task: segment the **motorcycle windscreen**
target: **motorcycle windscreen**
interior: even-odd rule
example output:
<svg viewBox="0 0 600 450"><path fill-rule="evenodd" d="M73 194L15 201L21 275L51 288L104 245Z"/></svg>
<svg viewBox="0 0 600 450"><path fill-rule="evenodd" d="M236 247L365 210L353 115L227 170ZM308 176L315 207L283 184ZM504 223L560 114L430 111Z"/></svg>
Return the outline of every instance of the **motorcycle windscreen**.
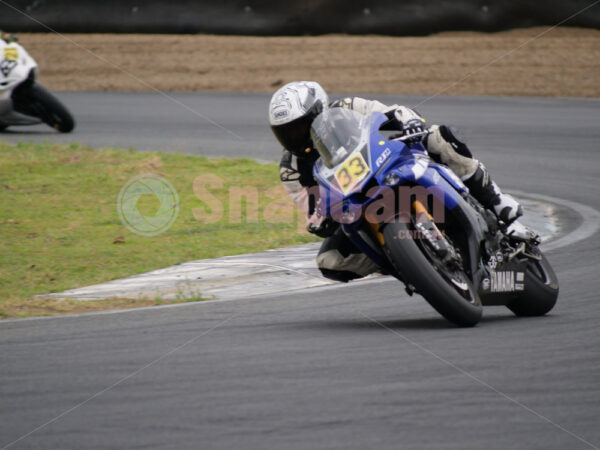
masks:
<svg viewBox="0 0 600 450"><path fill-rule="evenodd" d="M367 117L355 111L337 107L328 109L315 118L311 127L311 136L313 143L326 167L330 169L339 164L358 148L363 147L367 141L367 137L368 127L365 127Z"/></svg>

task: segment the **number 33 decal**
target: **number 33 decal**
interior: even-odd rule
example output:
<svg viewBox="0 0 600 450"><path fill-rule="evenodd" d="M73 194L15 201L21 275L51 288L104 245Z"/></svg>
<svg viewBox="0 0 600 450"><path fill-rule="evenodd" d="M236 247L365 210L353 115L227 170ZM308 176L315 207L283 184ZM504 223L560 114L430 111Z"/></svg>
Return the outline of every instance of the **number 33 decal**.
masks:
<svg viewBox="0 0 600 450"><path fill-rule="evenodd" d="M348 159L336 173L335 177L343 191L345 195L371 172L370 171L363 157L359 152L357 154Z"/></svg>

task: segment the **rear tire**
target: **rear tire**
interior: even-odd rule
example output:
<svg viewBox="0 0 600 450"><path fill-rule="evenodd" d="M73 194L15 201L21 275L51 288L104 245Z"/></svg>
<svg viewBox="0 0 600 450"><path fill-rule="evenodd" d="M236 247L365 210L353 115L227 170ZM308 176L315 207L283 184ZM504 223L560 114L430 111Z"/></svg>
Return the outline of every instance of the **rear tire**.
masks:
<svg viewBox="0 0 600 450"><path fill-rule="evenodd" d="M50 126L63 133L71 132L75 126L75 122L71 114L61 102L51 93L41 85L33 82L30 86L23 86L23 89L19 89L13 99L15 111L32 116L37 117Z"/></svg>
<svg viewBox="0 0 600 450"><path fill-rule="evenodd" d="M482 317L482 306L477 291L473 287L470 280L461 272L463 276L462 282L467 285L467 289L462 296L458 289L442 274L442 270L436 268L436 261L431 261L431 257L427 256L420 246L427 245L406 237L410 235L410 231L406 223L390 223L384 227L383 232L385 243L383 247L389 260L405 282L414 286L417 292L422 295L435 310L452 323L462 327L471 327L476 325Z"/></svg>
<svg viewBox="0 0 600 450"><path fill-rule="evenodd" d="M557 278L551 266L545 256L540 251L541 261L530 261L525 272L525 288L519 298L506 305L516 316L541 316L546 314L555 306L558 296L559 290Z"/></svg>

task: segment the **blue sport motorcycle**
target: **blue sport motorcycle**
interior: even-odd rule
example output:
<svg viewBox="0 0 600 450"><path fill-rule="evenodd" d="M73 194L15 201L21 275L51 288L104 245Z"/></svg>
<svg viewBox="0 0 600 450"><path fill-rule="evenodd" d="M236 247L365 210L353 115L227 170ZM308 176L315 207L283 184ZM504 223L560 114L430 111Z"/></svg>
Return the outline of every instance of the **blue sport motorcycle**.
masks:
<svg viewBox="0 0 600 450"><path fill-rule="evenodd" d="M393 275L404 283L409 294L418 293L436 310L449 321L459 326L474 326L481 320L483 305L505 305L518 316L543 316L554 307L558 296L558 282L554 271L538 247L539 242L534 239L524 240L505 235L505 225L473 198L462 181L446 166L432 161L417 137L425 137L429 131L409 137L393 136L384 131L389 122L385 115L375 112L368 116L343 108L330 108L319 115L312 124L311 135L319 156L314 168L314 175L319 185L318 195L321 212L339 223L351 242L377 264L383 273Z"/></svg>

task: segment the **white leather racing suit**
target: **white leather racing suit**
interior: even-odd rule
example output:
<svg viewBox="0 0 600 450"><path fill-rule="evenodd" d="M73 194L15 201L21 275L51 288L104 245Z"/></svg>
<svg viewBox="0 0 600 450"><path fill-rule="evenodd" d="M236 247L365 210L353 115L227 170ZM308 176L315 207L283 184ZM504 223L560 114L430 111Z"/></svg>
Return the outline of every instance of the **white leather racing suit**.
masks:
<svg viewBox="0 0 600 450"><path fill-rule="evenodd" d="M324 241L317 256L317 264L324 276L340 281L344 281L365 276L378 271L379 267L369 258L357 249L349 240L336 223L329 236ZM324 221L326 217L321 216L315 204L315 196L310 194L316 188L317 184L313 177L313 165L318 155L310 155L305 158L299 158L284 149L280 165L280 178L286 190L300 209L306 214L307 223L319 227ZM376 111L384 113L402 108L397 105L389 106L375 100L368 100L357 97L333 101L329 106L351 109L366 115ZM406 107L407 112L413 112Z"/></svg>

